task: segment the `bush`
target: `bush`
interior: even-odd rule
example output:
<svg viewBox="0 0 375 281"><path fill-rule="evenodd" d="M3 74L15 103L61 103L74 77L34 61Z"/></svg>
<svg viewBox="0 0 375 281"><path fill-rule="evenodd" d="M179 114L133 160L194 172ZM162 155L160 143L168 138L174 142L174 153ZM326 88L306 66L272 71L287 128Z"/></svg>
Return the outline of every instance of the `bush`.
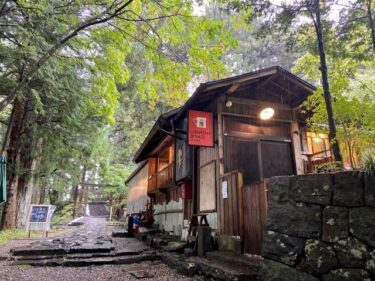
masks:
<svg viewBox="0 0 375 281"><path fill-rule="evenodd" d="M363 172L372 177L375 177L375 155L372 153L365 153L363 157L363 166L362 168Z"/></svg>
<svg viewBox="0 0 375 281"><path fill-rule="evenodd" d="M331 173L338 172L343 170L343 166L342 162L336 161L332 161L323 164L317 165L315 167L317 173L323 173L323 174L327 173Z"/></svg>

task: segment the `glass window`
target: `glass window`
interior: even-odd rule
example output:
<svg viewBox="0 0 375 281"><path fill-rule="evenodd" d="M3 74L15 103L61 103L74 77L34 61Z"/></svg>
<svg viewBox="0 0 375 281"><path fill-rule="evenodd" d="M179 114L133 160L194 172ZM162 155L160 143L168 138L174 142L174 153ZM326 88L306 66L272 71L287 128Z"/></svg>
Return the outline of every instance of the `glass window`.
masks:
<svg viewBox="0 0 375 281"><path fill-rule="evenodd" d="M307 141L309 152L313 154L315 159L316 158L322 158L331 156L330 149L328 135L323 133L319 133L307 132L306 135L307 137Z"/></svg>

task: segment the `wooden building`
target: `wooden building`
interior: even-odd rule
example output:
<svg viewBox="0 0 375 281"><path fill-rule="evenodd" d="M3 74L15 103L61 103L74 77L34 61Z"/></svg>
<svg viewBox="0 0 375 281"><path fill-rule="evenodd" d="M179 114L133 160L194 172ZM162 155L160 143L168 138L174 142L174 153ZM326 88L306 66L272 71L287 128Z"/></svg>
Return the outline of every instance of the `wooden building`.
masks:
<svg viewBox="0 0 375 281"><path fill-rule="evenodd" d="M202 83L182 107L161 116L135 156L135 163L148 159L148 194L155 204L156 220L160 227L186 237L188 225L193 217L205 216L215 235L240 240L245 253L259 254L264 231L267 211L267 184L270 177L283 175L302 174L308 172L314 161L326 161L331 158L326 135L315 135L306 128L301 109L302 104L315 89L312 85L283 69L276 66L224 79ZM189 111L209 113L212 118L213 142L207 147L188 145ZM203 117L197 121L204 121L201 126L207 126Z"/></svg>
<svg viewBox="0 0 375 281"><path fill-rule="evenodd" d="M147 181L144 181L144 188L153 205L154 211L155 226L166 232L176 235L182 235L183 223L183 211L180 187L175 184L174 175L174 140L172 122L173 118L177 113L179 109L176 109L161 115L156 122L141 146L136 153L134 159L136 163L143 161L147 161Z"/></svg>
<svg viewBox="0 0 375 281"><path fill-rule="evenodd" d="M126 214L129 215L139 214L142 212L146 211L147 202L150 200L147 194L148 167L148 161L146 160L139 164L138 166L126 180L125 183L128 187L128 194L127 201Z"/></svg>

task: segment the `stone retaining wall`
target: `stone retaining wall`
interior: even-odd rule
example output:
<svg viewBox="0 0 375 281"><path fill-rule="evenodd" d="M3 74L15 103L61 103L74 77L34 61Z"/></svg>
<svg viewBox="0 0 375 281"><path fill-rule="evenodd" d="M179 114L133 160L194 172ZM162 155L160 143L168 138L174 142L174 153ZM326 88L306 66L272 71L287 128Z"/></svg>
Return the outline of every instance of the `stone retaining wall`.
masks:
<svg viewBox="0 0 375 281"><path fill-rule="evenodd" d="M276 280L280 281L307 280L316 281L320 280L327 281L352 281L375 280L375 179L358 172L343 172L334 174L322 174L285 177L276 177L271 179L268 195L269 204L266 234L262 249L262 254L265 259L260 270L260 279L265 281Z"/></svg>

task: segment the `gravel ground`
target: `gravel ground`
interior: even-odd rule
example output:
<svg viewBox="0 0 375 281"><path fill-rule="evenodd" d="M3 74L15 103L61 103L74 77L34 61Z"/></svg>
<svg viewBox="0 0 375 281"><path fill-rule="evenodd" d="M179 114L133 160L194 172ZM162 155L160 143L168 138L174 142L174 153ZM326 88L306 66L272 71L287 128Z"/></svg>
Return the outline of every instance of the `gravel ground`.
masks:
<svg viewBox="0 0 375 281"><path fill-rule="evenodd" d="M86 281L101 280L122 281L141 280L132 276L127 270L131 269L135 265L105 265L101 266L79 267L28 267L12 266L4 262L0 262L0 281L49 281L53 280L70 281ZM180 275L167 266L159 262L145 262L138 265L148 269L146 270L150 277L142 280L178 281L184 281L195 280L181 275Z"/></svg>
<svg viewBox="0 0 375 281"><path fill-rule="evenodd" d="M23 240L11 240L5 245L0 246L0 281L87 281L103 280L120 281L140 280L133 276L129 271L140 270L148 275L149 277L141 280L180 281L196 280L178 274L175 270L158 261L127 265L109 265L82 267L43 267L17 266L11 265L10 261L1 260L1 257L7 256L11 248L18 247L27 245L36 240L21 239ZM105 220L94 218L84 218L85 225L60 234L54 233L53 237L76 237L83 233L90 235L102 235L108 231L111 227L105 227ZM120 239L113 239L114 244L117 249L123 249L136 250L145 247L143 243L135 239L122 238Z"/></svg>

